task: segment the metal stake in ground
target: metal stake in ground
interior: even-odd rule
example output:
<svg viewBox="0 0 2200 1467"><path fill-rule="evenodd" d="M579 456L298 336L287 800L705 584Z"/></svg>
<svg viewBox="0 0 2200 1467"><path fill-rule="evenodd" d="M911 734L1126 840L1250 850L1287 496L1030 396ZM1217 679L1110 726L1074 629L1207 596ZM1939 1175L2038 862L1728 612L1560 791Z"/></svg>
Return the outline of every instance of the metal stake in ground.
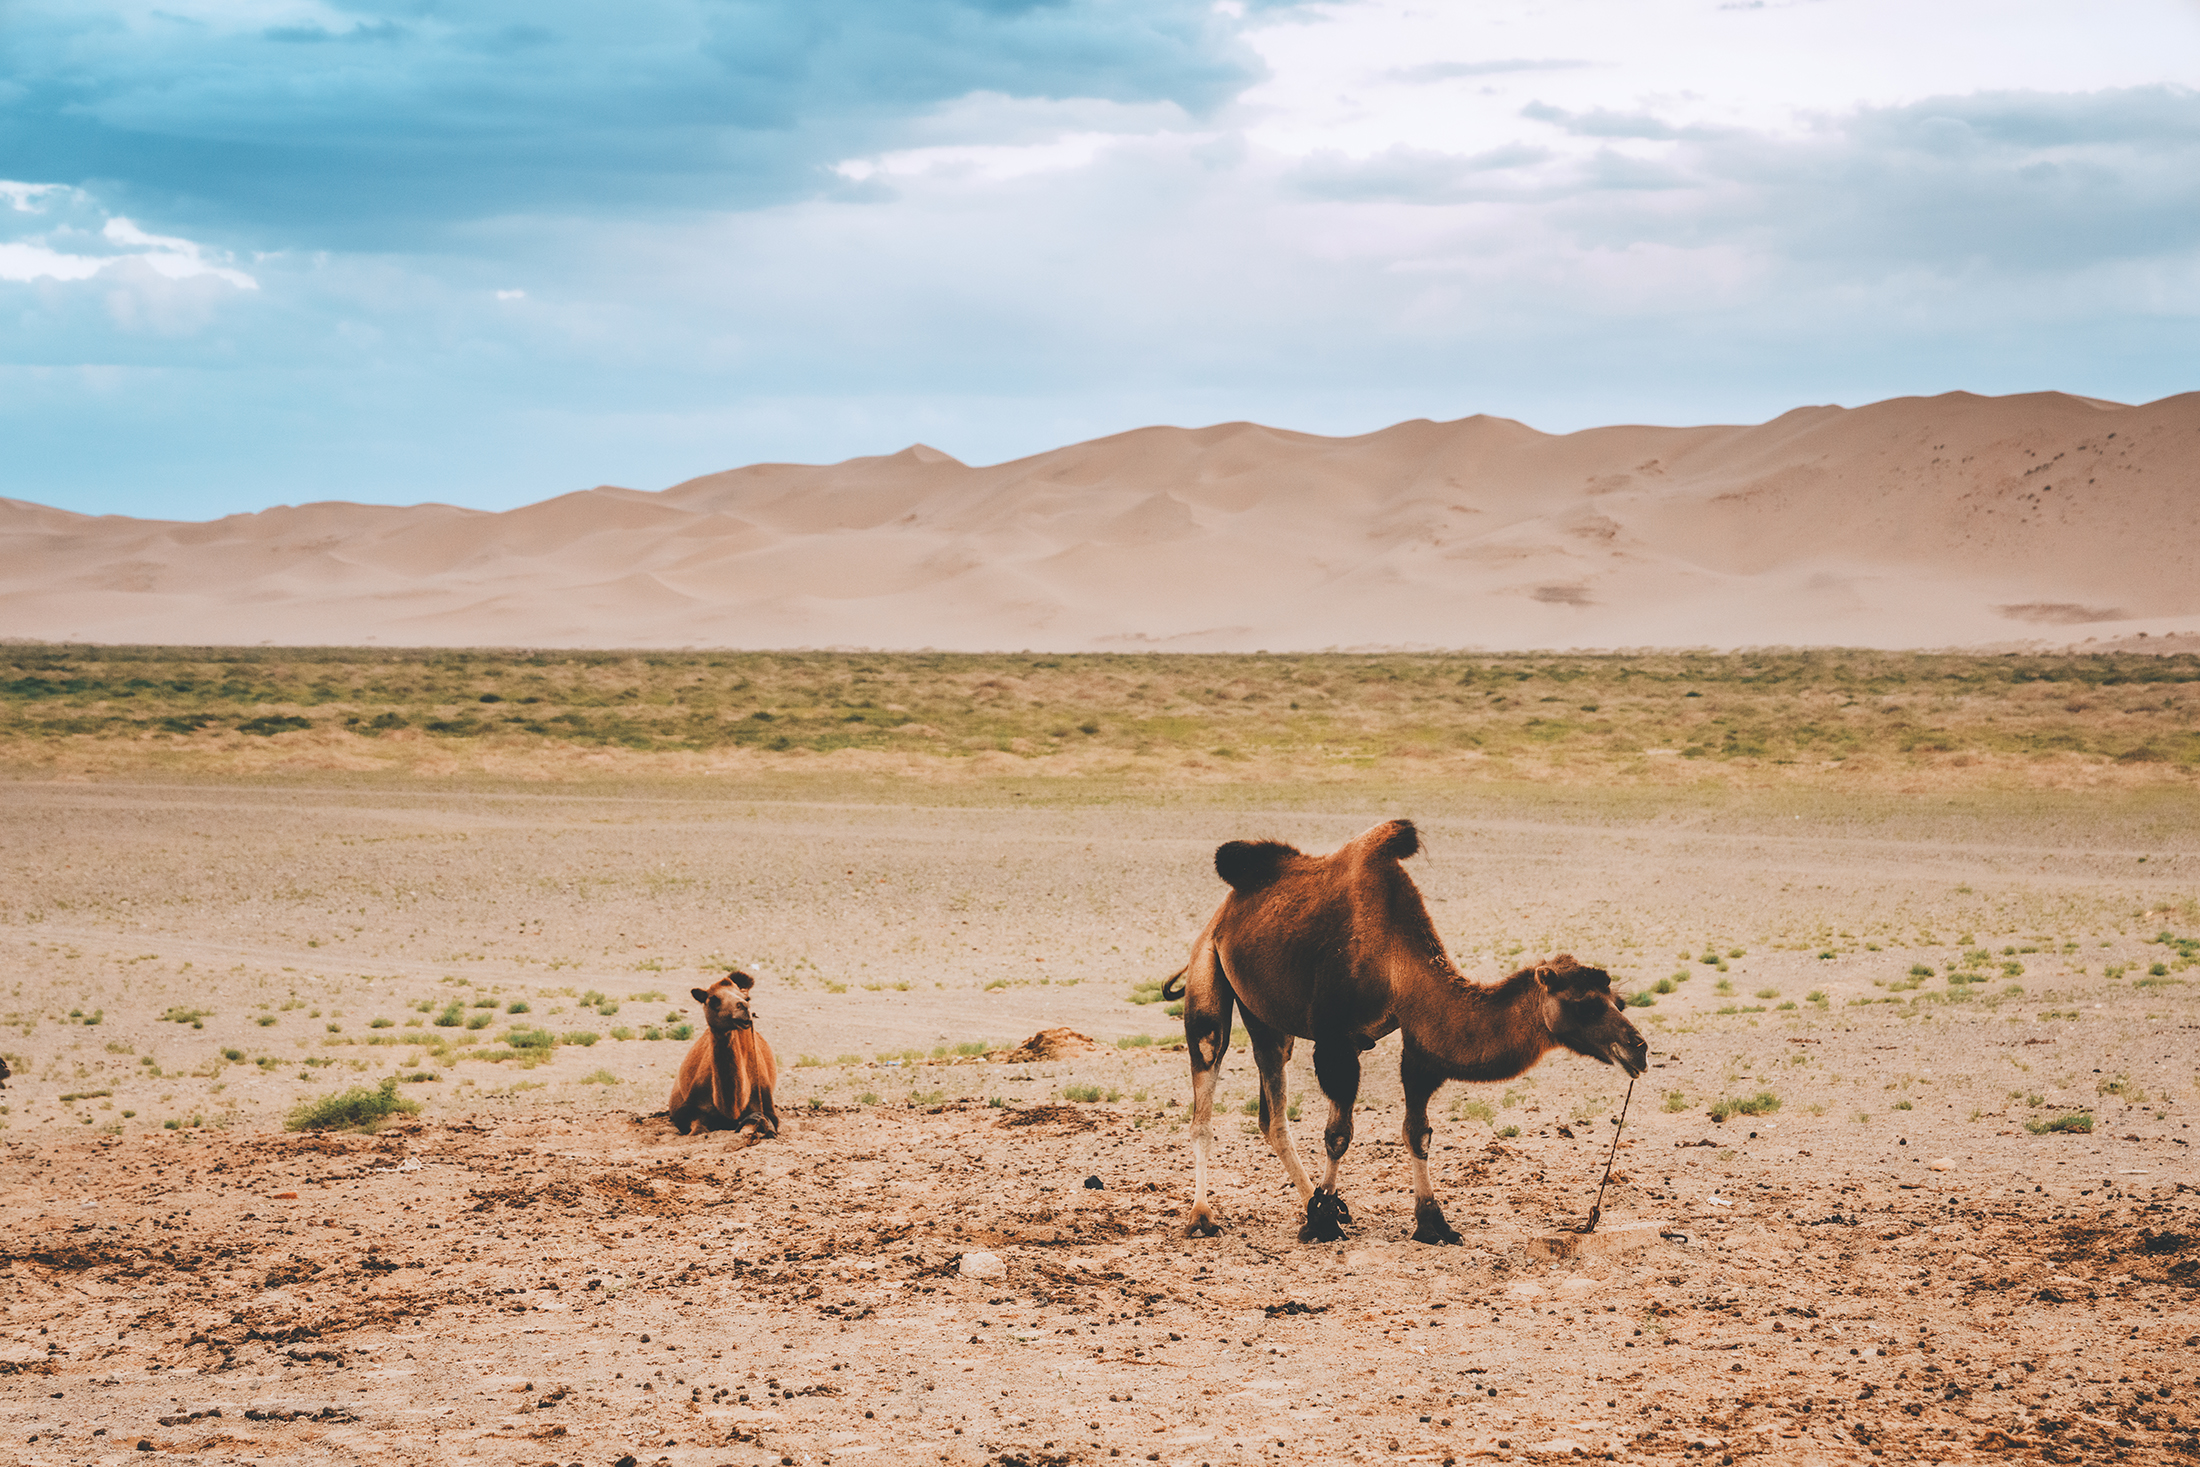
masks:
<svg viewBox="0 0 2200 1467"><path fill-rule="evenodd" d="M1631 1100L1635 1080L1631 1078L1627 1093L1603 1174L1596 1200L1591 1209L1586 1223L1575 1231L1584 1234L1594 1233L1601 1218L1601 1202L1609 1182L1613 1163Z"/></svg>

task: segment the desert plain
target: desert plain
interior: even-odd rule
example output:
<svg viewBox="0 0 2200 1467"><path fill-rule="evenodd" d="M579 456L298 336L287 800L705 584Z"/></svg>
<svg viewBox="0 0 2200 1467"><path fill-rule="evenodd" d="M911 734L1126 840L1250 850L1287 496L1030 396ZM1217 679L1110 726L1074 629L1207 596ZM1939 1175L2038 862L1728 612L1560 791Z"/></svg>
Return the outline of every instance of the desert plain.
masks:
<svg viewBox="0 0 2200 1467"><path fill-rule="evenodd" d="M729 690L713 719L811 735L663 742L486 723L497 702L446 690L377 726L373 681L274 669L329 695L131 712L193 675L99 687L96 657L15 668L0 796L0 1058L0 1462L691 1464L1457 1461L2173 1461L2200 1455L2200 1185L2189 1118L2200 1108L2200 809L2191 772L2194 674L2011 682L1981 658L1962 695L1852 687L1813 710L1808 687L1753 701L1708 670L1617 680L1595 699L1549 669L1441 679L1448 724L1372 662L1315 695L1245 705L1246 663L1141 665L1154 708L1117 700L1088 733L1036 705L1042 671L970 672L915 751L825 741L831 688L777 693L761 721ZM1409 865L1462 970L1483 981L1560 950L1610 969L1654 1055L1641 1081L1564 1052L1512 1083L1447 1086L1437 1100L1436 1187L1463 1246L1414 1245L1392 1037L1370 1054L1344 1186L1357 1223L1345 1244L1302 1245L1283 1169L1252 1130L1250 1052L1229 1056L1217 1146L1223 1236L1189 1240L1185 1055L1157 991L1220 896L1213 847L1257 835L1323 850L1392 815L1418 821L1427 850ZM659 1114L697 1008L687 993L733 964L757 976L758 1023L780 1058L779 1137L676 1136ZM411 1102L370 1131L285 1129L351 1089ZM1542 1257L1593 1202L1625 1106L1603 1221L1634 1246ZM1291 1064L1300 1146L1315 1153L1324 1114L1303 1045ZM1023 1041L1062 1028L1086 1037L1032 1058ZM956 727L1019 707L1029 729Z"/></svg>

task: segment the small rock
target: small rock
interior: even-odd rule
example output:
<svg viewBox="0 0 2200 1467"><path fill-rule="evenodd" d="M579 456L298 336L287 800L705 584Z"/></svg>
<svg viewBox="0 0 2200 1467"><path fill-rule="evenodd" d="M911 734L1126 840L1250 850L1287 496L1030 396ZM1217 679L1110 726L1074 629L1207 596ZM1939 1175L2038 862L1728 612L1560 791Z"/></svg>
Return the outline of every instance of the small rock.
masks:
<svg viewBox="0 0 2200 1467"><path fill-rule="evenodd" d="M1104 1190L1104 1184L1101 1178L1095 1174L1084 1179L1083 1185L1086 1190Z"/></svg>
<svg viewBox="0 0 2200 1467"><path fill-rule="evenodd" d="M1005 1263L998 1255L988 1252L975 1251L966 1253L960 1258L959 1271L962 1276L972 1278L993 1278L1005 1275Z"/></svg>
<svg viewBox="0 0 2200 1467"><path fill-rule="evenodd" d="M1928 1169L1940 1172L1952 1171L1956 1169L1956 1165L1951 1158L1935 1158L1928 1163Z"/></svg>

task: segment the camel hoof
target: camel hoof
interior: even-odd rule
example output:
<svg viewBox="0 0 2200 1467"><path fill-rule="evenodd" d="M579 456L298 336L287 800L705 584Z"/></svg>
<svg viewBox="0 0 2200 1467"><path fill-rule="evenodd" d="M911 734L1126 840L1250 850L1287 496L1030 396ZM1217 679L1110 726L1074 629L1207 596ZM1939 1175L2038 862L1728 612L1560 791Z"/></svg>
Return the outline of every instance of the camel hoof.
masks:
<svg viewBox="0 0 2200 1467"><path fill-rule="evenodd" d="M1307 1200L1305 1222L1298 1234L1301 1243L1340 1241L1345 1237L1340 1224L1350 1221L1350 1215L1341 1198L1327 1190L1317 1189Z"/></svg>
<svg viewBox="0 0 2200 1467"><path fill-rule="evenodd" d="M1416 1228L1412 1240L1418 1243L1441 1246L1448 1245L1461 1245L1462 1236L1448 1224L1439 1207L1432 1201L1416 1205Z"/></svg>
<svg viewBox="0 0 2200 1467"><path fill-rule="evenodd" d="M1185 1227L1185 1234L1187 1238L1220 1236L1221 1229L1218 1223L1210 1218L1196 1218Z"/></svg>

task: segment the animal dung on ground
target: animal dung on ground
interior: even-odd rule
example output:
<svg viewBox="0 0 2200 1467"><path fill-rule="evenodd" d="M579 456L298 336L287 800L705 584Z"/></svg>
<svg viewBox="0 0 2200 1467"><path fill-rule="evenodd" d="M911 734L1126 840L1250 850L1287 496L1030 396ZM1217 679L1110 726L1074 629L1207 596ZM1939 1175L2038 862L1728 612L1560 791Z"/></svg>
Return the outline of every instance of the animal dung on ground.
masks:
<svg viewBox="0 0 2200 1467"><path fill-rule="evenodd" d="M1004 1063L1024 1063L1084 1058L1113 1052L1090 1037L1064 1026L1040 1031L1003 1056Z"/></svg>
<svg viewBox="0 0 2200 1467"><path fill-rule="evenodd" d="M995 1278L1005 1276L1005 1263L997 1254L983 1251L972 1251L962 1255L959 1264L959 1271L962 1276L972 1278Z"/></svg>

